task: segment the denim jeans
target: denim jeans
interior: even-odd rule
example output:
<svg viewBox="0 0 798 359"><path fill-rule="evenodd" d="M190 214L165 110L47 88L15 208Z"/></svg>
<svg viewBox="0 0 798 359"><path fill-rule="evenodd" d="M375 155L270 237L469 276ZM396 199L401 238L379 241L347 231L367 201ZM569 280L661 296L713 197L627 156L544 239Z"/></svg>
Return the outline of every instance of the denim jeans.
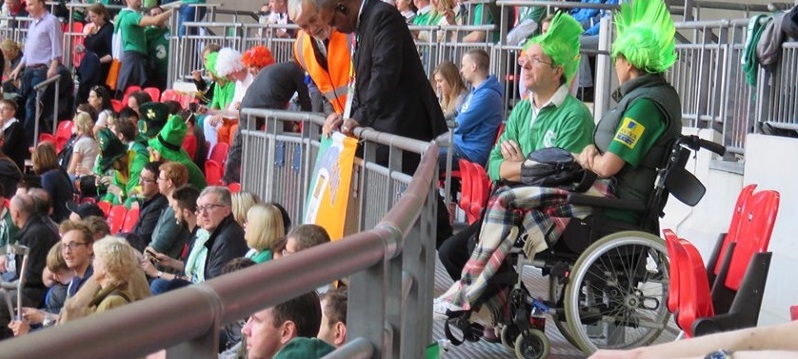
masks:
<svg viewBox="0 0 798 359"><path fill-rule="evenodd" d="M203 6L198 7L192 5L185 5L181 6L179 10L178 25L178 35L181 37L187 35L187 30L183 24L185 22L193 22L201 20L204 16L206 12L206 8ZM188 35L197 35L196 29L191 29Z"/></svg>
<svg viewBox="0 0 798 359"><path fill-rule="evenodd" d="M21 95L25 100L25 116L23 126L26 138L32 141L34 136L36 119L36 104L37 100L36 91L32 88L36 85L47 79L47 67L34 69L30 68L26 68L22 76ZM39 121L43 118L49 117L44 113L47 108L53 108L45 105L52 102L54 86L49 85L43 94L42 99L43 106ZM40 122L39 134L46 130L46 126Z"/></svg>

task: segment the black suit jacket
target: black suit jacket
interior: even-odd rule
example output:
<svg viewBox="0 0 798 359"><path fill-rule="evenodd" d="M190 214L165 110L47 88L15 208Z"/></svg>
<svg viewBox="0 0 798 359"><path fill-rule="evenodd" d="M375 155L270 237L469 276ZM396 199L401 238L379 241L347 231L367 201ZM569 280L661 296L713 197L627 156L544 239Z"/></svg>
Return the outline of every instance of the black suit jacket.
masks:
<svg viewBox="0 0 798 359"><path fill-rule="evenodd" d="M356 86L351 117L364 127L372 127L376 130L407 137L427 141L431 140L447 130L443 114L429 80L422 66L418 52L404 18L395 8L379 0L366 0L356 32L358 41L354 59L356 78Z"/></svg>
<svg viewBox="0 0 798 359"><path fill-rule="evenodd" d="M21 122L15 122L4 131L3 136L4 138L3 151L22 171L24 168L24 162L27 157L29 157L28 146L28 140L24 133L23 127Z"/></svg>

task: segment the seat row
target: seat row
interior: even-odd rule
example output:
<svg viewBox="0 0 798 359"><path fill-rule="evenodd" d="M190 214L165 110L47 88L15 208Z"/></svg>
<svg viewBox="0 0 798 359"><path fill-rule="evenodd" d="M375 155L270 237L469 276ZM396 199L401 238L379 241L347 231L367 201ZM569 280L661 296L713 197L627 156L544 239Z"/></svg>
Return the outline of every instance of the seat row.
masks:
<svg viewBox="0 0 798 359"><path fill-rule="evenodd" d="M676 322L687 337L698 336L756 326L762 301L772 254L768 249L780 202L780 196L777 191L765 190L755 193L756 185L752 184L743 188L737 200L728 232L719 236L712 254L706 266L698 250L689 240L679 237L671 230L665 228L664 233L670 259L670 285L667 307L676 316Z"/></svg>

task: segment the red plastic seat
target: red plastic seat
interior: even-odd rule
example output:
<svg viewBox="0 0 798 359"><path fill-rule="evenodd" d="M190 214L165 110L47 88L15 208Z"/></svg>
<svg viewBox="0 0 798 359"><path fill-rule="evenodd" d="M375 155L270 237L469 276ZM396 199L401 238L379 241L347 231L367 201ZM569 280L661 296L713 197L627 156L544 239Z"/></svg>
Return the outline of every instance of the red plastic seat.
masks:
<svg viewBox="0 0 798 359"><path fill-rule="evenodd" d="M55 135L55 139L56 151L60 152L66 144L72 135L72 130L74 125L73 121L65 120L60 122L59 123Z"/></svg>
<svg viewBox="0 0 798 359"><path fill-rule="evenodd" d="M122 101L114 99L111 99L111 104L114 111L118 113L119 112L126 106L126 103L123 103Z"/></svg>
<svg viewBox="0 0 798 359"><path fill-rule="evenodd" d="M777 191L768 190L759 192L751 196L745 203L743 213L741 213L740 223L736 236L736 244L734 248L725 283L726 287L735 290L739 290L750 261L754 254L767 251L779 208L780 196Z"/></svg>
<svg viewBox="0 0 798 359"><path fill-rule="evenodd" d="M668 309L671 313L677 314L678 310L680 290L680 276L679 271L680 265L677 265L676 260L678 257L677 249L679 238L671 229L664 229L663 232L670 261L669 272L669 277L670 281L668 289L669 289L667 305Z"/></svg>
<svg viewBox="0 0 798 359"><path fill-rule="evenodd" d="M229 149L229 144L222 142L218 142L211 151L210 157L209 158L217 162L223 166L226 161Z"/></svg>
<svg viewBox="0 0 798 359"><path fill-rule="evenodd" d="M121 230L122 233L130 233L133 229L138 221L139 217L139 212L140 212L139 208L132 208L127 211Z"/></svg>
<svg viewBox="0 0 798 359"><path fill-rule="evenodd" d="M131 85L126 88L124 92L122 100L122 105L127 106L129 96L134 92L140 91L143 89L139 86L135 85Z"/></svg>
<svg viewBox="0 0 798 359"><path fill-rule="evenodd" d="M90 203L97 203L96 199L92 197L85 197L79 200L81 204Z"/></svg>
<svg viewBox="0 0 798 359"><path fill-rule="evenodd" d="M687 337L694 336L693 326L697 319L711 317L715 315L705 267L699 251L688 240L678 239L673 242L674 251L671 257L671 267L678 266L678 288L678 312L676 321ZM671 290L668 295L674 295Z"/></svg>
<svg viewBox="0 0 798 359"><path fill-rule="evenodd" d="M158 101L161 97L161 90L155 87L148 87L141 90L149 94L153 101Z"/></svg>
<svg viewBox="0 0 798 359"><path fill-rule="evenodd" d="M196 153L197 145L197 138L192 134L186 136L183 143L182 142L182 147L188 154L191 159L194 159Z"/></svg>
<svg viewBox="0 0 798 359"><path fill-rule="evenodd" d="M237 182L233 182L228 185L228 189L229 189L231 193L237 193L241 191L241 184Z"/></svg>
<svg viewBox="0 0 798 359"><path fill-rule="evenodd" d="M50 142L54 144L56 143L55 138L52 134L46 133L40 133L39 136L39 142Z"/></svg>
<svg viewBox="0 0 798 359"><path fill-rule="evenodd" d="M111 209L112 206L110 202L102 201L98 202L96 203L107 217L110 213Z"/></svg>
<svg viewBox="0 0 798 359"><path fill-rule="evenodd" d="M715 278L720 272L721 266L726 255L729 244L735 241L737 237L737 232L739 228L744 207L746 202L752 195L757 186L756 184L749 184L742 189L738 196L730 224L727 232L720 235L718 239L718 243L706 267L713 270L709 274L709 279L710 283L714 283Z"/></svg>
<svg viewBox="0 0 798 359"><path fill-rule="evenodd" d="M205 160L205 175L208 186L218 186L223 185L222 176L223 178L223 168L221 164L213 159Z"/></svg>
<svg viewBox="0 0 798 359"><path fill-rule="evenodd" d="M461 185L461 192L458 204L461 209L466 213L466 218L470 225L472 223L477 219L474 219L470 212L472 197L472 186L471 182L474 178L471 174L471 168L470 163L466 160L460 158L459 162Z"/></svg>
<svg viewBox="0 0 798 359"><path fill-rule="evenodd" d="M111 232L111 234L115 234L119 233L123 226L125 218L127 212L127 208L123 205L114 205L111 209L107 219Z"/></svg>
<svg viewBox="0 0 798 359"><path fill-rule="evenodd" d="M174 101L178 101L179 103L180 97L179 99L180 96L176 91L171 89L167 89L161 93L160 102Z"/></svg>
<svg viewBox="0 0 798 359"><path fill-rule="evenodd" d="M474 163L470 163L472 179L471 183L472 187L471 194L471 213L476 218L480 218L482 210L486 203L490 194L490 189L491 183L486 171L481 165Z"/></svg>

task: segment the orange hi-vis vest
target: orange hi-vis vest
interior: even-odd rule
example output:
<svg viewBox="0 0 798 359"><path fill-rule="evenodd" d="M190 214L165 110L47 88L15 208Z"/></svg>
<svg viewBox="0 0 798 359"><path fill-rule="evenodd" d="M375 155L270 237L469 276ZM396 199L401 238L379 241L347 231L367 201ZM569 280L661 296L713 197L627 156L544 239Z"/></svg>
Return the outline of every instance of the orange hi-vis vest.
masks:
<svg viewBox="0 0 798 359"><path fill-rule="evenodd" d="M300 65L309 75L324 96L331 104L336 113L342 114L346 104L351 62L350 57L351 36L332 29L327 50L327 71L319 64L315 55L312 44L315 40L309 35L303 31L299 31L293 47L294 55Z"/></svg>

